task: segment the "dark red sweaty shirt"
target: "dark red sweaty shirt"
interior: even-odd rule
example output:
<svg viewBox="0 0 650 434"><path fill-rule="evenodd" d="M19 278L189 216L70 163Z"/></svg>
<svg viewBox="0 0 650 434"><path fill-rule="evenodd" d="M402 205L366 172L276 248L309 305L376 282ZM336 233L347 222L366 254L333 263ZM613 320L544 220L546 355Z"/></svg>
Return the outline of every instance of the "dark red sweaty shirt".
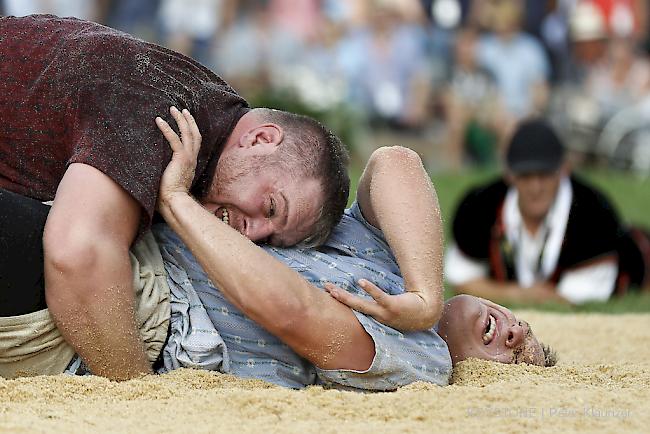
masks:
<svg viewBox="0 0 650 434"><path fill-rule="evenodd" d="M176 128L168 107L187 108L195 117L203 139L192 192L201 196L211 179L222 147L239 118L249 109L247 103L222 79L200 64L180 54L101 25L72 18L60 18L49 15L36 15L22 18L0 17L0 184L0 188L43 201L52 200L68 165L72 163L88 164L105 173L136 199L144 210L141 229L147 228L154 213L160 178L171 157L171 149L154 122L155 116L161 116Z"/></svg>

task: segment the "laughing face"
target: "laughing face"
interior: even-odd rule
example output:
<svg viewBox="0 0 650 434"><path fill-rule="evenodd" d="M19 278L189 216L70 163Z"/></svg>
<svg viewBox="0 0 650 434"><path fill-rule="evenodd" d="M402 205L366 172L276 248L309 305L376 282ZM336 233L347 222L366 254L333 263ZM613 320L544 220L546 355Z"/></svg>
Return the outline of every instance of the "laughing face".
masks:
<svg viewBox="0 0 650 434"><path fill-rule="evenodd" d="M541 366L545 366L545 355L542 347L534 335L528 323L517 319L510 310L487 300L467 295L459 295L448 300L445 304L439 327L438 333L447 343L454 365L459 362L471 357L504 363L524 363Z"/></svg>
<svg viewBox="0 0 650 434"><path fill-rule="evenodd" d="M317 218L321 203L322 190L318 181L314 179L298 179L272 163L272 159L265 156L250 156L241 151L228 154L220 158L215 173L215 180L208 193L201 201L202 205L220 219L253 241L264 242L277 246L288 246L296 244L307 237Z"/></svg>

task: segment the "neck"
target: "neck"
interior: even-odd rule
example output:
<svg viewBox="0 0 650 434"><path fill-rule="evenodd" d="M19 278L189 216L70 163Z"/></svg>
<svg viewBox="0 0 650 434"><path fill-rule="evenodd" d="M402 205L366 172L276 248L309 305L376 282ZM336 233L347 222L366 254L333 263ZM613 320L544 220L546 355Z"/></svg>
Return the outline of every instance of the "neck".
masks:
<svg viewBox="0 0 650 434"><path fill-rule="evenodd" d="M535 218L523 216L522 217L525 229L532 235L535 235L539 229L542 225L544 218Z"/></svg>

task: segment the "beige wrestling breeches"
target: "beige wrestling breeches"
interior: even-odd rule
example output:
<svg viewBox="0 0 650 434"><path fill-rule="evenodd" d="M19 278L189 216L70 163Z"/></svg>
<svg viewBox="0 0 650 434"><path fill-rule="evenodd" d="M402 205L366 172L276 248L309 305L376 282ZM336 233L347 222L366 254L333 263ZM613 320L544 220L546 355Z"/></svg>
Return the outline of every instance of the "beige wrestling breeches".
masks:
<svg viewBox="0 0 650 434"><path fill-rule="evenodd" d="M48 310L44 310L24 315L0 318L0 377L9 378L23 376L60 374L64 371L76 353L65 341L56 326ZM158 358L167 337L170 314L169 292L163 262L156 242L151 232L147 232L131 250L130 256L134 277L136 323L140 330L147 357L152 363Z"/></svg>

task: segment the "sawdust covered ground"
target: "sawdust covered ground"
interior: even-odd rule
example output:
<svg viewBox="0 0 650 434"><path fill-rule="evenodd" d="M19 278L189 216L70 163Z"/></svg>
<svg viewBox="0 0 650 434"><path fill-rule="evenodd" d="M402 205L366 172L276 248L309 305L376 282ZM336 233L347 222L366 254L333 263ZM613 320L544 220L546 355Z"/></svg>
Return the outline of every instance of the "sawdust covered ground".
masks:
<svg viewBox="0 0 650 434"><path fill-rule="evenodd" d="M131 432L135 433L186 432L316 432L320 434L344 432L492 432L647 432L650 422L650 315L573 315L526 312L520 316L529 320L538 336L558 350L561 362L553 368L501 365L479 361L468 361L458 367L454 375L455 385L443 388L421 383L412 385L394 393L368 394L327 390L316 387L301 391L287 390L257 381L241 380L214 373L184 370L165 375L122 383L113 383L100 378L39 377L0 381L0 432Z"/></svg>

